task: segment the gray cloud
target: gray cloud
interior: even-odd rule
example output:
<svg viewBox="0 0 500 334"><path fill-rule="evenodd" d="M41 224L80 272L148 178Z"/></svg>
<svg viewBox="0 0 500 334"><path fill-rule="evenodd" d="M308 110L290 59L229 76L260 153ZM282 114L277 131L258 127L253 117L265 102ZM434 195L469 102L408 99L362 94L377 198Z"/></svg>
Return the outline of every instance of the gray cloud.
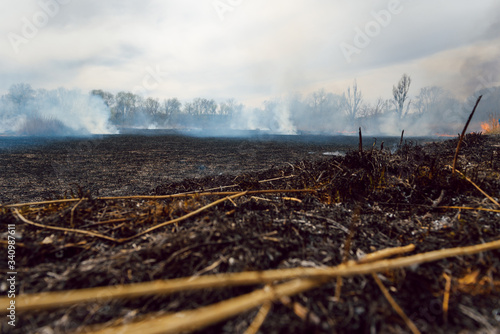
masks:
<svg viewBox="0 0 500 334"><path fill-rule="evenodd" d="M376 74L394 72L386 77L397 78L402 74L402 68L420 70L416 63L425 62L422 72L432 67L435 76L449 77L453 75L438 55L493 40L500 30L498 1L490 0L479 2L443 0L401 1L402 13L392 16L389 23L348 63L339 47L341 43L353 43L357 28L364 30L367 24L375 20L373 13L387 10L389 1L378 0L365 5L357 2L316 0L292 2L277 0L270 3L262 0L246 1L225 13L223 22L210 1L187 0L182 2L153 0L111 0L107 1L87 0L61 5L59 12L27 43L20 46L20 53L15 55L6 37L0 44L0 91L4 91L14 82L25 81L39 87L43 82L50 87L64 85L89 89L96 85L110 91L129 90L141 83L147 66L158 67L168 75L156 89L148 93L161 97L179 96L186 99L201 96L220 98L233 97L243 100L263 99L289 91L306 91L321 84L327 89L335 89L356 77L364 77L367 82L377 81ZM10 4L7 12L5 3L0 5L0 25L5 37L8 32L21 33L22 19L32 17L40 8L35 0ZM462 59L466 81L488 68L491 57L480 61L484 66L470 66L478 61ZM366 96L378 95L377 87L364 86ZM415 82L416 86L424 86L432 82ZM389 88L393 82L383 82ZM470 54L457 52L461 56Z"/></svg>

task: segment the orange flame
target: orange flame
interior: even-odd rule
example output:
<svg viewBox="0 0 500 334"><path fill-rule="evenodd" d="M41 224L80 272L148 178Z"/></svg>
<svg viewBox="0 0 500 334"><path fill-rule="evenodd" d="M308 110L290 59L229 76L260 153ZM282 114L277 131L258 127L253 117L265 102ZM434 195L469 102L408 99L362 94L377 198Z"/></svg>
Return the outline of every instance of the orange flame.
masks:
<svg viewBox="0 0 500 334"><path fill-rule="evenodd" d="M481 127L483 131L484 132L486 133L491 131L492 129L491 125L485 122L483 122L482 124L481 122Z"/></svg>
<svg viewBox="0 0 500 334"><path fill-rule="evenodd" d="M500 119L499 121L500 115L498 114L491 114L489 117L488 121L484 122L481 123L482 132L486 134L500 134Z"/></svg>

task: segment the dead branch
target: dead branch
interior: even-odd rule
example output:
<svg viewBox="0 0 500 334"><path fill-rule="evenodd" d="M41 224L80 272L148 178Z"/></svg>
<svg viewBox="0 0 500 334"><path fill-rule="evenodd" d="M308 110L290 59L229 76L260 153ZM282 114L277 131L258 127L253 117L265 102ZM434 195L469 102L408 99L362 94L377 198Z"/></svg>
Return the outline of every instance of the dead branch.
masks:
<svg viewBox="0 0 500 334"><path fill-rule="evenodd" d="M360 126L359 128L359 154L362 155L363 153L363 149L362 134L362 130Z"/></svg>
<svg viewBox="0 0 500 334"><path fill-rule="evenodd" d="M470 122L482 97L482 95L480 95L477 100L475 105L465 125L458 142L455 154L453 161L452 174L453 176L455 173L457 160L460 148L462 142Z"/></svg>

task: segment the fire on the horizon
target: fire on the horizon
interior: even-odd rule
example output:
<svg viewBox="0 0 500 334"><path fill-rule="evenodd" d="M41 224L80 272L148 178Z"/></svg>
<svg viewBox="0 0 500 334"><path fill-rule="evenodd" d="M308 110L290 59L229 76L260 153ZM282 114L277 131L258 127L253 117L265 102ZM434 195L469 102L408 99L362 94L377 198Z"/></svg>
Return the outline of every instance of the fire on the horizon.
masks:
<svg viewBox="0 0 500 334"><path fill-rule="evenodd" d="M500 134L500 121L499 117L491 116L490 116L487 122L483 122L482 121L481 126L483 133L488 134Z"/></svg>

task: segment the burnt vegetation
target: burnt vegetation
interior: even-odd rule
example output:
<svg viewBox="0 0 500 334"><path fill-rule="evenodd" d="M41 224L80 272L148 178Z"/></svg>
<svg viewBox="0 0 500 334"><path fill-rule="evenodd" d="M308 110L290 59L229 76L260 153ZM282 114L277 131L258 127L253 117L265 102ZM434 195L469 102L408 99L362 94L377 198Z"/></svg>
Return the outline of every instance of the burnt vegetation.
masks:
<svg viewBox="0 0 500 334"><path fill-rule="evenodd" d="M41 292L64 292L85 288L103 287L113 291L113 286L186 277L199 278L216 274L260 271L263 278L269 270L295 268L331 268L349 262L352 266L362 262L366 254L391 248L413 245L410 255L451 248L486 244L498 240L500 233L498 197L500 190L499 138L469 133L464 139L457 162L457 173L452 173L452 163L458 139L424 145L404 140L394 152L377 144L339 156L305 159L264 169L157 183L145 196L105 197L84 186L74 186L65 199L36 204L4 204L0 209L1 224L16 224L19 280L19 324L13 332L31 333L49 331L63 333L119 326L132 327L142 320L153 329L155 320L172 313L198 309L212 313L204 307L263 289L280 291L284 279L246 285L240 284L184 290L170 293L144 293L138 296L102 298L102 293L94 299L61 305L61 299L45 295L48 305L22 311L22 297ZM360 274L342 278L317 276L312 288L280 297L277 292L266 301L260 311L254 307L208 323L179 328L208 333L238 333L257 326L262 333L295 332L332 333L372 332L389 333L410 332L411 322L420 332L443 333L494 331L500 324L500 251L496 250L447 258L408 267L379 268L373 275ZM383 293L390 295L406 315L410 323L399 315ZM251 325L258 313L264 318L262 323Z"/></svg>

